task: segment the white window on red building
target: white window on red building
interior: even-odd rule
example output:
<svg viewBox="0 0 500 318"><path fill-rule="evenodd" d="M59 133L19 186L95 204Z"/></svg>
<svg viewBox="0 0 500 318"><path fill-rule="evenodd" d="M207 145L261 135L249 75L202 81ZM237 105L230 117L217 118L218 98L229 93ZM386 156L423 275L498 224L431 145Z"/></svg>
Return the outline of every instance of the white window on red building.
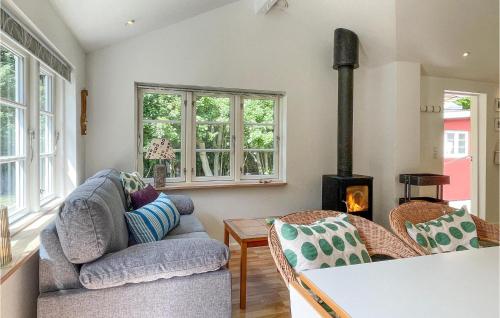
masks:
<svg viewBox="0 0 500 318"><path fill-rule="evenodd" d="M445 144L444 151L444 158L460 158L468 156L469 153L468 148L469 132L465 131L446 130L444 136L445 134L444 146Z"/></svg>

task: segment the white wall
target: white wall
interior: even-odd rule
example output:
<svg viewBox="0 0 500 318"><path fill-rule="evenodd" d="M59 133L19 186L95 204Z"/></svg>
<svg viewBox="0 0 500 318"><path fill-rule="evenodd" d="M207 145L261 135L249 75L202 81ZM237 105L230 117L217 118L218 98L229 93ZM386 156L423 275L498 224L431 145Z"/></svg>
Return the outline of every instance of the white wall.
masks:
<svg viewBox="0 0 500 318"><path fill-rule="evenodd" d="M222 218L251 217L283 214L296 210L321 208L321 175L336 173L337 72L332 69L333 32L336 27L349 27L359 35L361 43L361 67L355 71L355 154L363 143L371 143L370 134L378 131L376 123L359 126L359 122L370 121L369 114L358 110L365 108L384 109L384 102L368 96L378 96L380 88L385 89L384 84L374 76L370 76L371 68L388 62L395 56L394 1L318 1L314 6L305 1L296 1L286 10L273 10L267 15L254 15L251 1L244 0L215 10L175 25L146 34L89 54L87 59L89 91L89 130L86 155L87 177L101 169L109 167L125 170L135 170L136 160L134 82L146 82L285 91L287 95L287 185L283 187L184 191L193 197L199 216L212 235L222 238ZM363 160L355 159L354 171L375 176L379 164L361 167ZM380 192L375 192L375 202L381 200Z"/></svg>
<svg viewBox="0 0 500 318"><path fill-rule="evenodd" d="M21 267L18 271L17 271L4 282L0 285L0 317L11 318L25 318L36 317L36 306L38 294L38 255L32 255Z"/></svg>
<svg viewBox="0 0 500 318"><path fill-rule="evenodd" d="M370 69L368 73L368 79L360 89L367 91L362 96L363 100L356 103L354 118L356 118L354 128L355 147L354 152L354 163L360 173L372 175L374 179L374 221L389 228L388 212L398 204L398 200L403 194L403 187L399 182L399 174L407 172L414 172L418 170L420 155L420 135L419 114L420 92L420 64L407 62L392 62Z"/></svg>
<svg viewBox="0 0 500 318"><path fill-rule="evenodd" d="M480 179L480 184L486 184L486 190L480 187L479 192L486 196L486 203L485 207L487 220L495 223L499 223L499 176L500 170L498 165L494 165L493 160L493 151L498 148L499 135L494 128L494 118L500 115L495 110L494 100L498 95L499 86L495 83L479 82L446 78L423 76L421 82L422 91L421 102L424 105L442 105L444 96L444 91L447 90L476 93L482 93L487 95L486 105L480 105L484 107L479 109L480 127L479 131L485 131L486 137L485 144L479 146L485 151L485 156L478 158L480 167ZM442 173L443 169L443 121L442 114L421 113L421 146L422 150L421 159L421 169L427 172L436 173Z"/></svg>
<svg viewBox="0 0 500 318"><path fill-rule="evenodd" d="M43 40L57 48L60 54L71 63L74 69L71 82L65 81L64 90L65 94L64 109L64 151L65 155L64 178L64 190L66 194L76 187L81 181L85 174L84 167L84 140L80 135L79 126L80 104L80 90L85 87L85 53L69 30L53 9L48 0L7 0L2 2L2 6L6 7L36 33L44 35ZM36 299L38 295L38 255L35 254L12 276L1 284L1 304L0 317L17 318L36 317Z"/></svg>

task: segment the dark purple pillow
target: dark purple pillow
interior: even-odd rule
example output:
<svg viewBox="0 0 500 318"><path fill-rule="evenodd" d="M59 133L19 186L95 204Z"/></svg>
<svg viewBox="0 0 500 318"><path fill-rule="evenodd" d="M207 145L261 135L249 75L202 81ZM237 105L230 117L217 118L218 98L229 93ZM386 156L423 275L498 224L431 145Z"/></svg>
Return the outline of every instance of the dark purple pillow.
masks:
<svg viewBox="0 0 500 318"><path fill-rule="evenodd" d="M133 192L130 194L132 206L135 211L145 205L154 201L158 198L159 194L154 188L153 186L149 185L147 187L141 190Z"/></svg>

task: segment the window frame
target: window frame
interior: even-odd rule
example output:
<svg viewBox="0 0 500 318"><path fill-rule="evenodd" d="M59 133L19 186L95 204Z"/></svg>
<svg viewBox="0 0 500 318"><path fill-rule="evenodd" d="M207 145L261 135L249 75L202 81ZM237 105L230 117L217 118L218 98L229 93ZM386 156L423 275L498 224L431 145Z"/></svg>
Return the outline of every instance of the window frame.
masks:
<svg viewBox="0 0 500 318"><path fill-rule="evenodd" d="M139 128L138 135L138 164L141 175L144 175L143 166L143 157L145 152L143 143L144 139L143 137L144 125L146 123L156 123L173 124L178 121L166 120L150 120L148 119L144 120L143 115L143 98L145 93L173 95L180 95L182 99L181 108L181 118L180 122L181 132L181 149L175 149L176 153L178 150L181 154L181 172L179 177L170 178L166 178L169 182L178 183L186 182L186 169L185 165L186 161L186 128L184 123L186 119L186 111L187 99L186 92L178 91L169 89L153 88L148 88L146 89L142 89L138 95L139 99L138 108Z"/></svg>
<svg viewBox="0 0 500 318"><path fill-rule="evenodd" d="M23 151L23 156L17 157L0 158L1 163L9 162L13 159L24 158L23 175L21 179L22 183L22 190L23 208L12 211L9 207L9 226L24 224L25 220L33 220L48 210L58 200L64 195L62 185L63 171L57 168L64 166L62 154L65 148L58 145L60 134L64 129L59 121L59 113L63 114L63 106L65 99L64 84L65 80L53 71L44 63L30 53L24 48L7 37L3 37L1 46L15 54L23 60L19 76L20 82L19 94L20 102L14 102L0 97L1 103L12 107L23 109L23 124L20 130L23 139L21 147ZM51 75L50 89L51 87L50 97L53 117L51 139L52 137L52 152L48 155L52 156L52 195L42 198L40 194L40 145L40 114L42 113L39 95L39 82L41 73Z"/></svg>
<svg viewBox="0 0 500 318"><path fill-rule="evenodd" d="M444 152L444 158L454 158L456 159L465 158L470 155L469 154L469 133L468 131L458 130L445 130L444 133L444 145L445 143ZM459 138L460 134L465 136L464 142L465 140L465 151L464 153L460 152L458 152L459 146ZM448 152L447 149L447 145L448 141L447 139L449 134L453 134L453 148L454 152Z"/></svg>
<svg viewBox="0 0 500 318"><path fill-rule="evenodd" d="M56 168L57 154L56 150L58 141L56 124L57 118L55 88L55 74L42 65L39 66L39 76L44 75L48 76L48 89L50 92L46 101L50 104L51 111L42 110L39 97L38 110L39 121L42 114L47 116L52 117L52 124L51 131L49 135L51 139L51 152L42 154L40 147L39 148L38 158L39 162L38 167L38 172L40 197L39 201L41 206L47 203L56 197ZM50 158L52 162L51 176L51 193L44 196L42 195L41 190L42 181L40 178L41 167L40 162L42 158ZM38 139L39 144L41 140L40 127L39 126Z"/></svg>
<svg viewBox="0 0 500 318"><path fill-rule="evenodd" d="M191 155L191 181L194 182L221 181L230 181L234 180L235 170L234 160L235 146L235 133L234 112L235 104L234 95L226 93L206 92L200 91L202 92L191 92L192 98L191 124L191 145L190 149ZM197 151L196 142L196 130L198 123L196 119L196 102L197 96L227 97L230 101L230 114L228 123L230 128L230 147L229 151L225 149L209 149L213 151L207 151L210 152L229 152L230 155L230 163L229 176L196 176L196 153L201 151Z"/></svg>
<svg viewBox="0 0 500 318"><path fill-rule="evenodd" d="M19 60L19 70L16 79L19 85L16 89L16 97L19 97L19 101L13 101L0 97L0 103L6 106L22 111L22 122L19 128L16 127L16 134L20 141L15 156L4 157L0 157L0 163L2 164L14 162L23 168L16 169L16 185L16 203L20 202L20 207L13 211L9 210L9 223L12 223L26 216L29 212L29 202L28 198L29 192L28 178L30 166L29 159L29 140L28 135L30 106L28 102L29 86L27 82L29 77L29 56L21 50L16 48L7 41L3 41L0 45L4 49L17 56ZM24 165L20 163L24 161Z"/></svg>
<svg viewBox="0 0 500 318"><path fill-rule="evenodd" d="M241 145L237 150L240 151L239 160L239 168L238 166L240 180L257 180L276 179L280 179L280 163L281 153L280 144L281 136L280 123L281 119L280 114L280 98L275 95L251 94L245 94L240 96L240 124L239 137ZM253 149L245 149L244 146L245 141L244 140L244 99L274 99L273 134L273 167L274 173L271 175L244 175L244 152ZM267 151L263 149L254 149L257 151ZM268 125L261 124L260 126L266 126ZM254 126L259 126L258 124Z"/></svg>
<svg viewBox="0 0 500 318"><path fill-rule="evenodd" d="M166 184L179 187L200 185L215 186L237 184L248 184L285 183L285 137L285 94L281 92L257 91L174 85L164 85L136 83L137 121L137 153L136 168L142 175L144 166L142 157L144 120L143 115L143 97L146 92L176 94L185 93L185 107L182 117L183 122L181 123L183 152L181 166L182 178L166 178ZM230 176L196 176L196 96L210 96L229 97L231 102L230 119ZM274 173L270 175L243 175L244 157L244 131L243 104L245 99L274 99L274 147L273 156ZM153 178L147 178L147 182L152 182Z"/></svg>

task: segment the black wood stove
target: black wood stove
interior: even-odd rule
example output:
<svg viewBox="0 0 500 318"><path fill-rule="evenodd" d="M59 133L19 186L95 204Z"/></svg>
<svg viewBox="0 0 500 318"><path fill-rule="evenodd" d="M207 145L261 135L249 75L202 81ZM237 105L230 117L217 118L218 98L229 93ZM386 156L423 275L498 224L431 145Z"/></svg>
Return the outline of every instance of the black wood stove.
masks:
<svg viewBox="0 0 500 318"><path fill-rule="evenodd" d="M337 175L324 175L322 182L322 208L325 210L332 210L348 212L372 220L373 194L373 178L369 176L353 175L352 170L353 116L353 70L359 67L358 50L358 38L356 34L349 30L340 28L335 30L334 37L334 63L333 68L338 71L338 128L337 159Z"/></svg>

